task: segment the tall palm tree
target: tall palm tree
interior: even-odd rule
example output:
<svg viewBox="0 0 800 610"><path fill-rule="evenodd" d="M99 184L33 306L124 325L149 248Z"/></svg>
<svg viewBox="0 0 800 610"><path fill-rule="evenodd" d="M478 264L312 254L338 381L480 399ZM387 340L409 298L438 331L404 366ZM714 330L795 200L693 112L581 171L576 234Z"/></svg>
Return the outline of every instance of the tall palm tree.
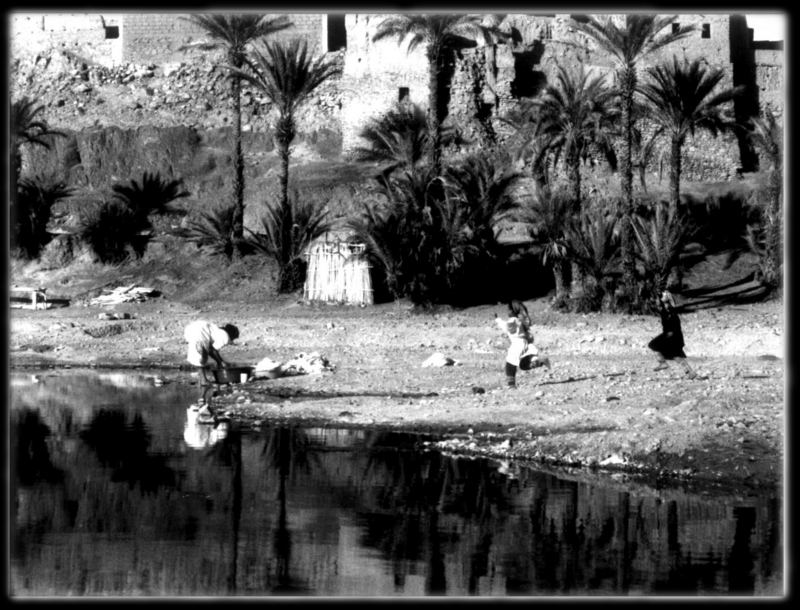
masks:
<svg viewBox="0 0 800 610"><path fill-rule="evenodd" d="M548 149L555 154L556 162L562 155L569 175L574 213L581 212L581 164L595 148L611 153L612 147L611 130L617 117L613 106L614 92L604 84L604 76L587 74L582 65L579 70L571 71L559 65L555 83L547 87L540 98L534 100L533 106L538 113L541 121L540 132L546 140Z"/></svg>
<svg viewBox="0 0 800 610"><path fill-rule="evenodd" d="M16 197L16 187L20 178L22 163L22 146L28 144L50 148L52 136L66 137L65 133L50 128L45 120L38 117L44 110L44 105L37 105L36 101L25 96L11 103L9 118L10 124L9 135L10 139L9 146L9 153L14 156L11 160L13 169L11 176L13 182L11 186L11 196Z"/></svg>
<svg viewBox="0 0 800 610"><path fill-rule="evenodd" d="M213 40L196 45L203 49L224 49L227 63L234 68L242 69L247 49L255 41L263 37L288 28L293 25L284 15L270 20L266 16L255 14L195 14L185 18L202 28ZM233 195L235 208L234 221L234 238L237 242L237 254L241 254L238 244L243 238L244 202L244 164L242 148L241 113L241 80L234 72L230 78L234 120L234 162Z"/></svg>
<svg viewBox="0 0 800 610"><path fill-rule="evenodd" d="M764 277L764 282L773 289L781 285L781 270L783 258L782 249L783 149L783 138L782 127L778 123L773 113L768 110L763 117L758 117L751 120L751 127L749 133L750 140L762 154L762 160L768 173L768 203L766 217L766 251Z"/></svg>
<svg viewBox="0 0 800 610"><path fill-rule="evenodd" d="M715 136L723 129L733 127L732 109L725 106L743 91L743 87L718 89L725 77L723 69L704 66L700 59L680 61L674 56L672 62L648 68L649 81L643 84L640 91L652 108L651 119L663 129L670 139L670 205L676 211L680 200L681 154L687 136L694 135L696 130L703 129Z"/></svg>
<svg viewBox="0 0 800 610"><path fill-rule="evenodd" d="M372 40L377 41L387 38L396 37L399 45L408 37L408 52L410 53L423 44L427 45L425 51L429 67L428 120L430 138L429 145L430 162L437 175L441 169L441 159L442 139L441 126L442 120L439 97L440 77L446 53L472 39L479 39L488 42L497 37L505 37L495 26L481 24L482 16L461 14L438 14L410 15L403 14L386 17L380 24Z"/></svg>
<svg viewBox="0 0 800 610"><path fill-rule="evenodd" d="M571 24L575 29L591 38L601 50L609 54L618 67L617 77L621 101L621 125L622 131L620 160L622 197L624 206L622 222L623 278L631 309L635 296L635 271L634 248L631 225L634 206L632 188L633 175L632 168L632 143L634 124L633 104L638 78L637 67L646 57L674 42L684 38L694 30L694 26L680 26L665 29L675 23L676 16L660 16L652 14L629 14L624 16L624 23L619 27L612 16L602 20L591 17L585 22L572 20Z"/></svg>
<svg viewBox="0 0 800 610"><path fill-rule="evenodd" d="M550 181L548 166L548 143L544 133L544 124L533 99L521 100L519 105L501 117L502 121L513 129L508 143L515 162L522 164L536 182L537 187L544 188Z"/></svg>
<svg viewBox="0 0 800 610"><path fill-rule="evenodd" d="M305 40L293 37L290 41L269 43L253 48L245 58L245 69L231 68L233 73L263 92L278 113L274 136L281 163L279 208L284 209L288 207L288 190L290 146L296 135L296 111L320 85L340 72L341 68L323 56L314 59ZM282 239L285 244L291 242L291 227L287 224L282 228L286 232Z"/></svg>

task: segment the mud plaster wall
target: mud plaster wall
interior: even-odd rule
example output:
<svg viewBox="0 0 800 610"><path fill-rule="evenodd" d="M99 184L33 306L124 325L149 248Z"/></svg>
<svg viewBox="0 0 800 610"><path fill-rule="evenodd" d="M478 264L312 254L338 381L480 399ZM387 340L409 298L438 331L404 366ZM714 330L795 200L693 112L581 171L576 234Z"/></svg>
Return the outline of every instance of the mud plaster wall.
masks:
<svg viewBox="0 0 800 610"><path fill-rule="evenodd" d="M55 50L71 53L101 65L110 66L120 63L122 56L122 40L120 36L121 15L114 13L90 14L78 13L60 14L16 13L11 16L10 41L11 56L15 57L21 54L37 54Z"/></svg>
<svg viewBox="0 0 800 610"><path fill-rule="evenodd" d="M163 13L133 13L124 15L123 48L123 60L138 63L163 60L177 53L182 45L208 38L202 29L184 19L189 14ZM301 14L285 14L292 23L293 27L273 35L275 40L295 36L304 37L314 49L318 48L321 41L324 15L318 14L305 13ZM266 14L270 18L277 18L280 14Z"/></svg>
<svg viewBox="0 0 800 610"><path fill-rule="evenodd" d="M760 111L770 110L779 118L783 116L784 98L783 57L783 52L774 50L755 50L756 64L756 82L759 89L759 101Z"/></svg>
<svg viewBox="0 0 800 610"><path fill-rule="evenodd" d="M345 52L344 69L340 85L342 105L346 110L341 116L342 146L346 154L360 144L359 132L368 120L379 116L399 101L400 87L408 90L408 101L427 109L429 73L427 61L422 50L418 49L408 54L406 44L400 45L393 39L385 39L375 42L371 41L378 25L386 15L358 14L347 14L344 21L348 33L347 48Z"/></svg>
<svg viewBox="0 0 800 610"><path fill-rule="evenodd" d="M498 117L516 104L519 95L534 95L552 76L558 63L584 66L610 73L613 65L604 54L597 52L592 41L572 29L568 15L538 16L512 13L503 20L502 29L515 32L521 42L513 45L501 44L492 47L493 62L484 47L465 51L454 58L450 88L449 121L460 126L468 137L483 141L491 129L499 130ZM390 39L375 43L370 40L384 14L349 14L344 16L347 40L342 78L326 83L299 115L304 131L341 130L344 152L359 144L358 132L368 119L378 116L398 100L401 87L408 89L408 100L427 108L428 69L423 47L408 55L405 47ZM204 38L203 32L176 13L39 14L21 13L12 15L12 54L16 55L58 50L71 52L103 66L116 65L123 61L151 64L178 71L196 59L192 53L177 52L181 45ZM751 41L732 41L734 16L718 15L679 15L678 23L710 26L710 38L703 38L700 29L643 65L642 69L674 53L690 58L701 57L710 64L724 68L732 79L731 58L737 46ZM781 116L783 103L782 51L755 50L754 62L760 109L769 108ZM739 166L738 151L732 139L720 139L695 146L700 153L707 147L714 159L695 163L690 159L683 160L687 176L709 174L709 162L720 179L729 176ZM329 16L308 13L287 15L296 25L284 35L303 35L313 46L325 45ZM201 127L215 117L224 121L224 88L213 86L213 97L196 106L191 123ZM259 108L258 95L244 96L245 128L257 130L267 128L267 108ZM150 97L157 107L170 104L171 94L166 91L162 102ZM107 39L108 27L119 26L119 38ZM183 96L196 99L191 86L184 84ZM203 115L213 108L213 117Z"/></svg>

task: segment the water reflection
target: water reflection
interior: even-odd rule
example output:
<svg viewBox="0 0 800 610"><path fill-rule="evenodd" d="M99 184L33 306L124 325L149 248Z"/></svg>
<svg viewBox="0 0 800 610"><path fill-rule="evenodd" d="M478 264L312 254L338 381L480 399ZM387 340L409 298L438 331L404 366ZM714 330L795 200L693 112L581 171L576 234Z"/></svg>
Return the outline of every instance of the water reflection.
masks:
<svg viewBox="0 0 800 610"><path fill-rule="evenodd" d="M465 595L634 595L697 594L778 595L782 586L781 505L779 497L707 497L666 490L628 489L565 479L523 468L510 477L489 460L456 460L420 448L416 436L374 431L274 426L246 433L225 421L199 422L197 405L187 407L186 399L195 392L178 379L164 386L84 375L43 377L41 384L12 384L12 591L15 596L156 595L178 596L255 595L374 596Z"/></svg>

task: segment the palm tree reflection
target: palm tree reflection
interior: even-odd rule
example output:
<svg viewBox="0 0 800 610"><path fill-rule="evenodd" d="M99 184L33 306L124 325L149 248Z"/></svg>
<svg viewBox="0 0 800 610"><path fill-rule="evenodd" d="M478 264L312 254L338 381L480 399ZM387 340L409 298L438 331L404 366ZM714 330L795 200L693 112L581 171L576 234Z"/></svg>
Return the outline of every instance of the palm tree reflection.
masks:
<svg viewBox="0 0 800 610"><path fill-rule="evenodd" d="M278 474L278 489L277 498L279 506L278 520L273 536L273 550L276 562L276 585L271 588L274 593L287 594L298 594L307 592L309 588L306 583L293 577L290 572L292 547L291 532L288 525L286 480L298 470L309 471L312 455L309 450L311 443L305 432L298 427L276 427L268 430L262 454L266 457L268 467Z"/></svg>
<svg viewBox="0 0 800 610"><path fill-rule="evenodd" d="M437 452L426 452L412 447L398 448L399 435L389 432L377 432L369 441L369 458L362 477L363 492L371 508L364 516L366 528L363 544L381 549L395 570L394 580L398 588L403 586L409 561L424 560L427 565L426 595L441 595L447 592L444 544L455 541L459 534L448 534L440 529L440 516L454 514L475 522L480 532L470 564L470 593L476 593L478 580L488 574L488 559L494 518L508 507L506 480L488 460L461 460L448 458Z"/></svg>

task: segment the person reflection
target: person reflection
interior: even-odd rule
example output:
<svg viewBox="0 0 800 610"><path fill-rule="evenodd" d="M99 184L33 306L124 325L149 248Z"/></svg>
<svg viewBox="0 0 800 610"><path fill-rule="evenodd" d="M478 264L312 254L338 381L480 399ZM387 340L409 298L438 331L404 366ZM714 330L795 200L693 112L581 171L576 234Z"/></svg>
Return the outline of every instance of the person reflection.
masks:
<svg viewBox="0 0 800 610"><path fill-rule="evenodd" d="M228 436L230 429L230 421L226 419L221 419L214 416L207 404L200 405L195 402L186 409L186 420L184 432L184 440L189 447L200 450L211 447Z"/></svg>

